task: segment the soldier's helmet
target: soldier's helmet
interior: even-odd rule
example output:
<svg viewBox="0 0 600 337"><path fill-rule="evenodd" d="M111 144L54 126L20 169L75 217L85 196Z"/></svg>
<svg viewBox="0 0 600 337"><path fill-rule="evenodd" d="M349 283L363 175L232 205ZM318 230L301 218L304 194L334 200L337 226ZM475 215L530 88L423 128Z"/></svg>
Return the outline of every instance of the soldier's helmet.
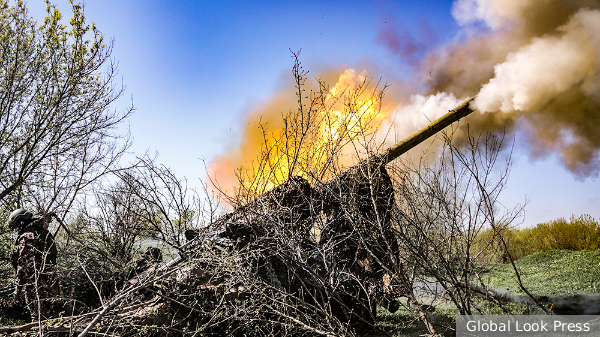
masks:
<svg viewBox="0 0 600 337"><path fill-rule="evenodd" d="M145 253L146 256L153 260L153 262L162 262L162 253L160 249L155 247L148 247L148 248Z"/></svg>
<svg viewBox="0 0 600 337"><path fill-rule="evenodd" d="M8 227L11 229L19 228L27 224L32 221L33 215L33 214L27 210L22 208L21 208L12 212L9 217L7 223Z"/></svg>

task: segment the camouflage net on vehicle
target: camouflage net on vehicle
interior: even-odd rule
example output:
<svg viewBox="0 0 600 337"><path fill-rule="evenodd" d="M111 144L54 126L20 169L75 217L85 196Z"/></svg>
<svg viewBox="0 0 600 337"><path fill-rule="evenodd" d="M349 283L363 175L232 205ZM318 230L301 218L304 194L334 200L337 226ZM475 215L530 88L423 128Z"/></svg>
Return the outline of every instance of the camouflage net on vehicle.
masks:
<svg viewBox="0 0 600 337"><path fill-rule="evenodd" d="M112 285L116 290L112 298L83 313L49 322L43 326L46 331L61 334L86 334L91 331L124 336L241 335L351 335L374 326L377 304L396 310L395 299L410 287L399 259L398 244L393 233L391 220L395 202L392 181L382 163L359 164L335 179L313 188L304 178L294 177L246 205L224 215L209 227L197 232L196 239L185 248L185 259L167 268L153 267L121 285Z"/></svg>

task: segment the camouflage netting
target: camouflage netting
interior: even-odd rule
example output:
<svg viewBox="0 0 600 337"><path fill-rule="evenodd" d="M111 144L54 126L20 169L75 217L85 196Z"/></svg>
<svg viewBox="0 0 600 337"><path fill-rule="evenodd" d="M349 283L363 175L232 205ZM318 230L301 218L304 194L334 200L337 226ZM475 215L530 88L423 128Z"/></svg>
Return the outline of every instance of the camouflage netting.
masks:
<svg viewBox="0 0 600 337"><path fill-rule="evenodd" d="M184 262L160 270L153 269L128 282L102 308L83 316L62 321L60 330L82 331L93 322L93 331L130 336L144 334L156 336L178 336L186 333L204 335L344 335L371 328L375 321L376 305L381 304L393 310L395 299L409 286L398 258L398 245L391 227L391 217L395 203L391 179L382 163L360 164L335 179L315 188L302 178L294 177L248 204L220 218L209 228L197 233L195 241L187 247Z"/></svg>

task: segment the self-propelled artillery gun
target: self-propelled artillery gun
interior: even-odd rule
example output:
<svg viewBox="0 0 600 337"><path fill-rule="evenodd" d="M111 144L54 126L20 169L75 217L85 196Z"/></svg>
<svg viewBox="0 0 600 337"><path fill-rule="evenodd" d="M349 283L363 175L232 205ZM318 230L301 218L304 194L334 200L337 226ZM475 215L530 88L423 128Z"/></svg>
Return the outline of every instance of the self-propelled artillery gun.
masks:
<svg viewBox="0 0 600 337"><path fill-rule="evenodd" d="M200 249L256 250L252 264L256 270L255 274L266 286L282 293L307 308L321 308L337 319L353 326L371 325L374 321L376 305L381 305L394 312L398 307L396 298L413 290L405 274L392 222L395 204L394 187L385 166L392 161L453 123L470 114L469 99L419 131L381 153L360 162L332 179L313 186L305 179L295 176L243 206L220 217L206 230L196 232L181 249L185 254L160 268L165 271Z"/></svg>

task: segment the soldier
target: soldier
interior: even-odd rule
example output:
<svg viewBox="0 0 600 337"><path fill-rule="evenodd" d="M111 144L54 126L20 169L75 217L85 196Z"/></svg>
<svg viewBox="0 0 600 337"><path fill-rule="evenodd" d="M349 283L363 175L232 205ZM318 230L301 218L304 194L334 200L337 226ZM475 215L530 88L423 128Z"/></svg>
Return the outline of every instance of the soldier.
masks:
<svg viewBox="0 0 600 337"><path fill-rule="evenodd" d="M162 262L162 253L160 249L155 247L148 247L145 253L136 255L125 267L127 280L133 279L139 275L143 274L144 272Z"/></svg>
<svg viewBox="0 0 600 337"><path fill-rule="evenodd" d="M8 221L8 227L18 231L18 237L16 241L16 249L12 254L12 264L16 272L16 300L23 304L33 320L51 318L54 313L54 300L60 296L61 291L57 275L56 263L57 251L53 235L46 229L50 217L40 217L34 218L32 213L24 209L18 209L10 214Z"/></svg>

